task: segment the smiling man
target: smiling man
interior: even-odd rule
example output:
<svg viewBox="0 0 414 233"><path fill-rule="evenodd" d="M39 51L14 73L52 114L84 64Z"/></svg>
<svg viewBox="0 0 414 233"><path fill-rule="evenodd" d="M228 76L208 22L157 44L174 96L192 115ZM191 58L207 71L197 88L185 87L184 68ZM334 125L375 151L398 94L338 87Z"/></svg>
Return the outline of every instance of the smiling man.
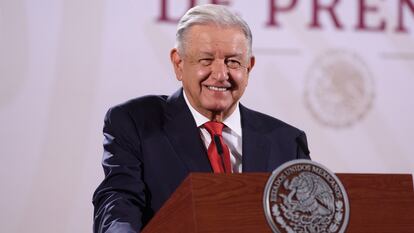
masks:
<svg viewBox="0 0 414 233"><path fill-rule="evenodd" d="M104 133L105 137L103 163L105 178L94 194L93 203L95 207L94 216L94 232L139 232L148 222L190 172L238 173L245 172L270 172L286 161L301 158L309 158L309 153L304 132L274 118L244 107L239 102L248 84L250 73L256 61L252 53L252 34L245 21L221 5L202 5L190 9L181 19L178 25L176 46L171 51L170 55L176 77L182 84L182 88L170 96L146 96L134 99L110 109L105 118Z"/></svg>
<svg viewBox="0 0 414 233"><path fill-rule="evenodd" d="M190 105L198 112L209 119L221 122L234 112L239 100L243 94L248 82L248 77L249 73L253 67L255 60L250 51L249 41L241 28L210 23L206 24L194 25L185 32L185 40L179 43L177 47L171 51L171 58L175 71L178 80L182 82L185 94Z"/></svg>

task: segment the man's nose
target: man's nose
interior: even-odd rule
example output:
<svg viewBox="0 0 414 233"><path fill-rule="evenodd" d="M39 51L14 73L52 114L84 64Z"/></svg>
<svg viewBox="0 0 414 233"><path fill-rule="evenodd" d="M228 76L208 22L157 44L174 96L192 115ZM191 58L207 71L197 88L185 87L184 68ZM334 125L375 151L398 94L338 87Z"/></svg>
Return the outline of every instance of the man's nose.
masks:
<svg viewBox="0 0 414 233"><path fill-rule="evenodd" d="M215 61L214 61L212 65L212 74L215 79L219 81L223 81L228 79L229 77L228 73L229 71L227 65L226 65L224 60L219 60L219 59Z"/></svg>

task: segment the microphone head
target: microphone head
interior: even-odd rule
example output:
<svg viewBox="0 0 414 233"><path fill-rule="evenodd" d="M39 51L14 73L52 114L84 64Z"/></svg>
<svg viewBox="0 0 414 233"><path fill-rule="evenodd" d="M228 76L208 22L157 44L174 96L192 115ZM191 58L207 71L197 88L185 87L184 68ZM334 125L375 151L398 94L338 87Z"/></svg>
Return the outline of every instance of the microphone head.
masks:
<svg viewBox="0 0 414 233"><path fill-rule="evenodd" d="M303 153L308 156L310 155L310 152L307 145L305 140L302 136L301 134L300 136L296 137L296 141Z"/></svg>

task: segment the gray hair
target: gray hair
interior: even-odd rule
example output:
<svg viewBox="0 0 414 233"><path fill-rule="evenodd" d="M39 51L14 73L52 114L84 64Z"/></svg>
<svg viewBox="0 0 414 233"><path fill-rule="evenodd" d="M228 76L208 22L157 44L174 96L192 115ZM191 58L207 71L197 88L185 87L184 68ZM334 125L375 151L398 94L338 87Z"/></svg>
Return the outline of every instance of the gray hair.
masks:
<svg viewBox="0 0 414 233"><path fill-rule="evenodd" d="M196 6L188 10L178 23L176 35L176 48L180 51L184 52L185 36L186 31L192 26L196 25L215 24L219 26L230 27L239 27L242 31L247 39L248 45L248 56L251 56L252 52L252 34L250 29L247 23L239 16L235 14L228 10L225 6L220 5L208 4Z"/></svg>

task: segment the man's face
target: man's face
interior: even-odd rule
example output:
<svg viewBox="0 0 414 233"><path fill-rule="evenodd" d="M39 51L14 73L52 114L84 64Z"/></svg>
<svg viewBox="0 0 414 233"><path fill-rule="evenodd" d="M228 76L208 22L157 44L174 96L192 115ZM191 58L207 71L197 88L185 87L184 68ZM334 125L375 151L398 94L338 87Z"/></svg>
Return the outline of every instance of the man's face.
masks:
<svg viewBox="0 0 414 233"><path fill-rule="evenodd" d="M188 29L185 35L184 51L178 52L175 48L171 52L171 59L173 63L177 79L181 81L185 92L191 105L199 112L203 115L212 120L217 120L221 121L233 112L237 103L243 94L248 83L248 75L254 64L254 57L249 57L248 52L248 43L246 38L241 29L228 27L219 27L215 25L194 25Z"/></svg>

